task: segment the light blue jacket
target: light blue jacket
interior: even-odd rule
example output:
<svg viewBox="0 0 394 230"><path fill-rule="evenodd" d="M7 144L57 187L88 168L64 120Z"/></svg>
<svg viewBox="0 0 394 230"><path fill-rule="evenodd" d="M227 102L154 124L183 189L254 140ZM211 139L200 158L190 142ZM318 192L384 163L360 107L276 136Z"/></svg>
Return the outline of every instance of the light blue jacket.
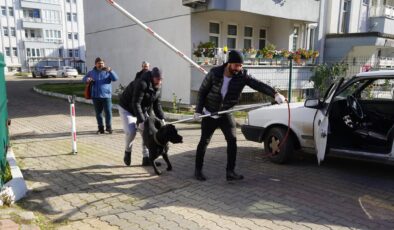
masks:
<svg viewBox="0 0 394 230"><path fill-rule="evenodd" d="M112 98L112 87L111 85L112 81L117 81L119 78L116 73L112 70L109 72L93 68L92 70L88 72L84 78L82 80L85 84L90 76L94 81L91 92L91 97L94 98Z"/></svg>

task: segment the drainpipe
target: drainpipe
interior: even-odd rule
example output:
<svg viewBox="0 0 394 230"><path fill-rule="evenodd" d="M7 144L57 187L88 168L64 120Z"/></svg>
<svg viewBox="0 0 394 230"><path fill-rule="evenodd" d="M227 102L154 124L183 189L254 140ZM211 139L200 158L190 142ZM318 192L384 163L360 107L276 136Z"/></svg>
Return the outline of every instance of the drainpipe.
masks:
<svg viewBox="0 0 394 230"><path fill-rule="evenodd" d="M326 23L327 14L328 8L327 10L328 5L328 1L326 0L321 0L320 3L319 22L318 28L319 26L318 35L318 49L320 54L319 63L320 64L324 63L323 62L325 45L326 27L327 26Z"/></svg>

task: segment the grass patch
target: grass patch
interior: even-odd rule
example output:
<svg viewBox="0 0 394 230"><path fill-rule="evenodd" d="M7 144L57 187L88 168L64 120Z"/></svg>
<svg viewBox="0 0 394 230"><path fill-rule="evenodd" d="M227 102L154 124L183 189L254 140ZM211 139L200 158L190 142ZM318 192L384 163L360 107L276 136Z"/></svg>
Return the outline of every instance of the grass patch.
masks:
<svg viewBox="0 0 394 230"><path fill-rule="evenodd" d="M10 181L11 179L12 181L12 176L10 166L8 162L8 160L6 163L6 167L4 177L4 183L6 183Z"/></svg>
<svg viewBox="0 0 394 230"><path fill-rule="evenodd" d="M31 73L29 72L18 72L13 75L16 76L26 77L30 76Z"/></svg>

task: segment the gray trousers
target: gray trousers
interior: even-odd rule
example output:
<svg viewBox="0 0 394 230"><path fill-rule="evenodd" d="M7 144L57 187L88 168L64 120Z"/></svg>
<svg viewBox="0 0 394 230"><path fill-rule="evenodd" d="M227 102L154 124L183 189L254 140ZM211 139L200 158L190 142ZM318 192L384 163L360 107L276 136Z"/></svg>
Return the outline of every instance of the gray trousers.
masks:
<svg viewBox="0 0 394 230"><path fill-rule="evenodd" d="M118 106L118 108L123 127L125 134L125 151L127 152L131 152L132 150L133 143L137 133L137 118L135 117L126 110L124 109L120 106ZM149 151L148 149L142 141L142 153L143 157L149 157ZM141 136L142 138L142 134L140 131Z"/></svg>

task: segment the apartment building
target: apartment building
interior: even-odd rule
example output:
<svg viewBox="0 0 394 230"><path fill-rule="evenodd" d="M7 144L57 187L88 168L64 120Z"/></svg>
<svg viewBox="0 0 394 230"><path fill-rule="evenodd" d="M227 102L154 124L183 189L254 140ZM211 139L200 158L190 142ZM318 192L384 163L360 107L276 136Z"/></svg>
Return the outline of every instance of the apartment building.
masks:
<svg viewBox="0 0 394 230"><path fill-rule="evenodd" d="M1 14L0 25L1 31L0 48L4 54L7 67L5 71L29 71L38 65L44 65L59 66L68 65L76 67L83 72L85 68L85 40L83 0L0 0Z"/></svg>

